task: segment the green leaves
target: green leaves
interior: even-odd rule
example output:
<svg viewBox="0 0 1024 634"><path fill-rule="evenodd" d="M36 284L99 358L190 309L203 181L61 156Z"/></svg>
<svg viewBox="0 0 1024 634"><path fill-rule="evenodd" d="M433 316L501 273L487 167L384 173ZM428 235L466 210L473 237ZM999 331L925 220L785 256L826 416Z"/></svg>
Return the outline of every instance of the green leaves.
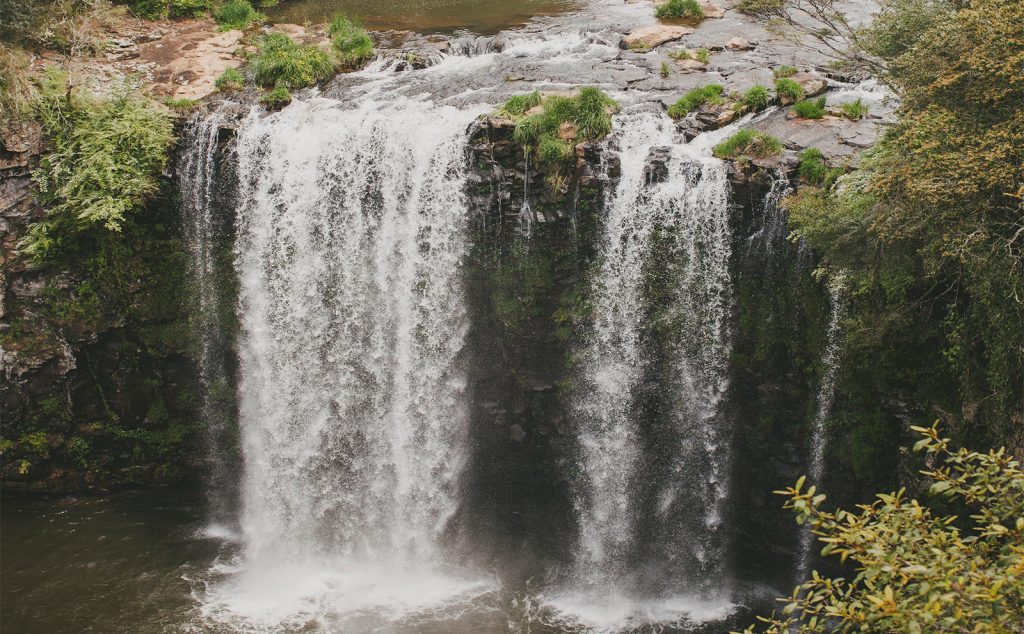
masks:
<svg viewBox="0 0 1024 634"><path fill-rule="evenodd" d="M80 94L66 95L59 78L51 78L35 108L51 139L52 149L43 159L34 176L42 199L50 206L47 220L33 227L22 246L28 254L40 258L60 240L50 234L54 231L74 231L93 226L116 232L120 231L127 217L158 189L158 176L168 161L168 149L173 139L171 118L167 111L136 95L126 93L109 99Z"/></svg>
<svg viewBox="0 0 1024 634"><path fill-rule="evenodd" d="M1003 449L982 453L951 449L948 440L939 437L937 428L914 427L928 443L921 446L940 467L925 474L937 480L930 489L975 509L973 535L962 536L954 516L938 517L916 500L906 498L905 490L879 495L873 504L859 506L857 512L822 510L823 496L816 496L813 486L803 492L804 478L782 493L788 497L785 507L795 511L825 545L821 554L853 561L857 571L852 580L826 578L816 572L784 601L781 617L763 618L772 634L834 632L1024 632L1024 471Z"/></svg>

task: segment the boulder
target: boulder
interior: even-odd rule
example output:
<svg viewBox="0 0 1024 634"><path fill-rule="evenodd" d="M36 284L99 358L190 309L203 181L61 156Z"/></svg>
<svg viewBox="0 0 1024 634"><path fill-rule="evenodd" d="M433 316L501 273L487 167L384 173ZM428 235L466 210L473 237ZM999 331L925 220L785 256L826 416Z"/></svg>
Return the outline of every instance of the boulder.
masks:
<svg viewBox="0 0 1024 634"><path fill-rule="evenodd" d="M827 88L827 82L825 78L818 74L813 72L802 72L794 75L790 78L802 86L806 97L810 97L819 95L825 92Z"/></svg>
<svg viewBox="0 0 1024 634"><path fill-rule="evenodd" d="M620 44L622 49L652 49L668 42L674 41L693 32L693 28L675 25L654 25L634 29L624 36Z"/></svg>

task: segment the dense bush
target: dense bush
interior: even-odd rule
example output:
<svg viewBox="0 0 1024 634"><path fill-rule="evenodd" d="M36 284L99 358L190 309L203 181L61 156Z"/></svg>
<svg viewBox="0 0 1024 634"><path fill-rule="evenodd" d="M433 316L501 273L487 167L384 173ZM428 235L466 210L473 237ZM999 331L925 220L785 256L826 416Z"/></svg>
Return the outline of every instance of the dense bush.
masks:
<svg viewBox="0 0 1024 634"><path fill-rule="evenodd" d="M787 599L782 617L765 619L772 634L835 632L1024 632L1024 470L1006 449L982 453L952 448L950 439L940 437L936 429L914 428L923 437L914 448L925 451L930 469L921 473L932 482L928 494L937 504L962 508L970 513L970 524L955 516L939 514L915 499L909 499L904 490L878 497L873 504L859 506L857 511L824 511L825 496L812 487L803 489L804 478L781 493L787 497L786 507L796 512L798 523L807 525L824 545L821 553L855 563L856 573L852 579L829 578L816 573Z"/></svg>
<svg viewBox="0 0 1024 634"><path fill-rule="evenodd" d="M701 18L705 15L697 0L669 0L656 8L656 16L660 19L697 18Z"/></svg>
<svg viewBox="0 0 1024 634"><path fill-rule="evenodd" d="M720 84L711 84L691 90L674 104L668 108L668 113L671 118L681 118L698 108L705 103L718 104L724 103L722 96L724 89Z"/></svg>
<svg viewBox="0 0 1024 634"><path fill-rule="evenodd" d="M328 28L328 34L331 38L333 47L338 53L342 63L350 66L359 64L373 57L374 53L373 41L367 31L358 24L344 16L340 15L334 18Z"/></svg>
<svg viewBox="0 0 1024 634"><path fill-rule="evenodd" d="M282 86L289 89L307 87L332 76L335 70L333 63L327 54L316 46L298 44L286 35L280 34L264 35L259 49L251 64L254 79L257 84L266 87Z"/></svg>
<svg viewBox="0 0 1024 634"><path fill-rule="evenodd" d="M824 117L826 100L824 96L813 100L805 100L795 103L793 107L793 111L797 117L808 119L820 119Z"/></svg>
<svg viewBox="0 0 1024 634"><path fill-rule="evenodd" d="M742 157L755 158L766 158L780 154L784 150L781 142L775 137L756 130L743 129L735 133L713 148L713 155L718 158L731 159Z"/></svg>
<svg viewBox="0 0 1024 634"><path fill-rule="evenodd" d="M139 17L147 19L188 18L198 18L203 16L214 7L213 0L130 0L127 4L131 12Z"/></svg>
<svg viewBox="0 0 1024 634"><path fill-rule="evenodd" d="M168 160L168 149L173 139L171 118L165 110L142 98L125 91L114 97L104 99L76 92L67 93L65 78L51 73L36 104L36 112L50 138L52 148L43 158L35 175L41 197L48 207L47 218L34 226L23 245L28 254L41 258L54 246L84 227L96 226L119 232L128 215L158 189L158 176Z"/></svg>
<svg viewBox="0 0 1024 634"><path fill-rule="evenodd" d="M244 29L254 23L262 22L266 17L255 10L248 0L229 0L215 11L214 16L216 21L222 30L240 29Z"/></svg>

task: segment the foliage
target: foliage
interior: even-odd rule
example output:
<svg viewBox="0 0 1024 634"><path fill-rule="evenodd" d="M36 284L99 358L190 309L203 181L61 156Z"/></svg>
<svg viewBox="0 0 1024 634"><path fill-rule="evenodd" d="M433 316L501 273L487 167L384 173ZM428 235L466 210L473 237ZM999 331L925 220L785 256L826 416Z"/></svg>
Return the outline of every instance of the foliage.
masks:
<svg viewBox="0 0 1024 634"><path fill-rule="evenodd" d="M766 108L771 102L771 95L766 87L759 85L755 85L747 90L743 95L740 101L742 104L751 110L756 111Z"/></svg>
<svg viewBox="0 0 1024 634"><path fill-rule="evenodd" d="M35 89L29 77L29 55L17 48L0 42L0 128L4 127L8 122L22 117L29 113L33 101L35 97Z"/></svg>
<svg viewBox="0 0 1024 634"><path fill-rule="evenodd" d="M666 62L662 62L660 66L660 76L663 78L667 78L670 74L670 70L669 66Z"/></svg>
<svg viewBox="0 0 1024 634"><path fill-rule="evenodd" d="M768 13L779 10L784 3L784 0L740 0L737 6L738 10L744 13L752 15L759 15Z"/></svg>
<svg viewBox="0 0 1024 634"><path fill-rule="evenodd" d="M668 115L673 118L677 119L685 116L706 103L717 105L725 102L722 96L724 92L723 86L716 84L711 84L691 90L677 101L677 102L668 108Z"/></svg>
<svg viewBox="0 0 1024 634"><path fill-rule="evenodd" d="M35 175L41 198L48 206L47 217L31 229L22 246L32 257L42 257L55 243L87 226L100 226L111 231L120 231L127 215L138 207L159 188L157 178L168 159L168 149L173 139L171 119L166 111L124 89L119 95L106 99L67 91L65 78L52 72L48 77L36 105L36 113L50 137L52 148L43 158Z"/></svg>
<svg viewBox="0 0 1024 634"><path fill-rule="evenodd" d="M165 100L164 103L170 108L175 109L188 110L196 106L199 102L195 99L183 98L171 98Z"/></svg>
<svg viewBox="0 0 1024 634"><path fill-rule="evenodd" d="M214 17L221 30L244 29L255 23L260 23L266 19L264 15L256 11L248 0L229 0L214 12Z"/></svg>
<svg viewBox="0 0 1024 634"><path fill-rule="evenodd" d="M331 38L333 47L338 53L343 63L347 65L355 65L370 59L374 54L374 48L373 41L367 31L356 22L342 15L338 15L333 19L328 28L328 34Z"/></svg>
<svg viewBox="0 0 1024 634"><path fill-rule="evenodd" d="M286 87L282 86L278 86L262 95L259 100L261 104L272 110L280 109L288 105L292 100L292 96Z"/></svg>
<svg viewBox="0 0 1024 634"><path fill-rule="evenodd" d="M843 116L851 120L858 120L866 117L870 111L869 106L863 103L861 99L858 99L852 102L845 102L839 106L841 112Z"/></svg>
<svg viewBox="0 0 1024 634"><path fill-rule="evenodd" d="M743 129L738 131L713 148L713 155L718 158L725 159L732 159L740 157L759 158L766 158L780 154L783 150L782 143L775 137L756 130Z"/></svg>
<svg viewBox="0 0 1024 634"><path fill-rule="evenodd" d="M519 117L524 115L531 109L540 105L542 101L542 97L539 92L535 91L534 92L520 95L514 95L507 100L500 111L503 114L512 117Z"/></svg>
<svg viewBox="0 0 1024 634"><path fill-rule="evenodd" d="M781 65L773 69L773 77L776 79L782 79L791 77L799 72L797 68L789 65Z"/></svg>
<svg viewBox="0 0 1024 634"><path fill-rule="evenodd" d="M656 9L656 18L663 19L691 18L695 19L704 17L704 13L697 0L668 0L663 4L659 5Z"/></svg>
<svg viewBox="0 0 1024 634"><path fill-rule="evenodd" d="M819 149L811 147L802 151L799 155L798 173L807 183L816 186L830 187L843 170L830 168L825 161L824 155Z"/></svg>
<svg viewBox="0 0 1024 634"><path fill-rule="evenodd" d="M213 8L213 0L129 0L127 4L132 13L141 18L155 20L171 18L200 18Z"/></svg>
<svg viewBox="0 0 1024 634"><path fill-rule="evenodd" d="M574 146L568 142L559 138L548 135L543 135L539 141L537 151L538 158L543 162L548 163L553 163L566 160L570 158L574 155Z"/></svg>
<svg viewBox="0 0 1024 634"><path fill-rule="evenodd" d="M288 35L274 33L263 36L259 50L251 63L254 78L257 84L266 87L281 86L288 89L302 88L312 85L328 78L334 73L334 66L327 54L316 46L296 44Z"/></svg>
<svg viewBox="0 0 1024 634"><path fill-rule="evenodd" d="M558 141L567 142L570 138L577 141L596 140L604 137L612 130L611 114L617 107L617 103L606 94L595 87L583 87L575 97L550 96L542 101L543 112L518 118L513 138L520 146L537 148L540 160L566 159L572 156ZM533 96L528 96L527 103L533 100Z"/></svg>
<svg viewBox="0 0 1024 634"><path fill-rule="evenodd" d="M813 486L803 490L804 478L780 494L787 496L786 508L794 510L799 524L806 524L824 545L821 553L856 563L856 575L851 579L824 577L815 572L811 579L796 588L779 617L764 619L771 634L794 632L1019 632L1024 622L1024 470L1005 448L982 453L962 449L954 450L949 438L942 438L934 428L912 428L922 436L914 448L925 451L932 468L921 473L932 481L928 494L939 503L970 509L972 522L966 526L957 516L941 516L915 499L908 499L905 490L879 496L873 504L858 506L857 512L823 510L824 497Z"/></svg>
<svg viewBox="0 0 1024 634"><path fill-rule="evenodd" d="M668 55L669 57L676 60L686 60L692 57L690 53L687 49L680 49L669 52Z"/></svg>
<svg viewBox="0 0 1024 634"><path fill-rule="evenodd" d="M820 119L824 117L826 100L824 96L813 100L805 100L795 103L793 107L793 111L797 117L808 119Z"/></svg>
<svg viewBox="0 0 1024 634"><path fill-rule="evenodd" d="M805 95L804 89L800 83L794 80L787 78L781 78L776 81L775 86L776 93L781 100L791 103L799 101L803 99Z"/></svg>
<svg viewBox="0 0 1024 634"><path fill-rule="evenodd" d="M241 90L244 86L244 75L238 70L233 68L229 68L222 73L215 81L215 85L218 90L224 91Z"/></svg>
<svg viewBox="0 0 1024 634"><path fill-rule="evenodd" d="M701 47L696 50L693 55L694 58L704 64L708 64L710 60L710 52L708 48Z"/></svg>

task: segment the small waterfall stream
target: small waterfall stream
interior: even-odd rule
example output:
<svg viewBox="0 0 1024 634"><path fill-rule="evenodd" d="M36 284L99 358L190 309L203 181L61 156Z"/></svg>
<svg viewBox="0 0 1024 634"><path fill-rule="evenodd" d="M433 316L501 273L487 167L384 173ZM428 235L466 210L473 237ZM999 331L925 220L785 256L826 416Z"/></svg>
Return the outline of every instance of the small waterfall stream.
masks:
<svg viewBox="0 0 1024 634"><path fill-rule="evenodd" d="M620 115L614 137L623 175L608 203L599 267L593 286L595 325L585 348L574 412L580 426L582 483L577 495L580 532L573 591L555 601L575 613L599 613L598 620L668 619L696 611L693 598L716 602L728 595L721 528L723 505L728 494L729 428L719 410L727 384L730 308L728 189L725 165L677 142L673 124L658 111ZM655 438L642 421L641 386L655 362L649 349L651 300L647 295L650 276L671 275L671 306L667 313L673 332L668 351L669 432ZM653 177L647 161L652 154L667 154L667 175ZM645 453L652 442L670 444L660 465ZM656 498L653 513L637 506L653 489ZM649 574L656 569L661 578L653 584ZM652 260L667 253L672 262Z"/></svg>
<svg viewBox="0 0 1024 634"><path fill-rule="evenodd" d="M187 148L178 173L185 238L191 254L191 280L194 305L192 313L199 346L197 361L201 388L200 416L207 432L208 461L209 469L207 495L209 525L206 530L212 534L233 534L237 501L235 446L237 446L234 403L228 357L230 344L225 334L223 312L229 299L223 295L220 277L224 274L217 255L224 242L214 210L214 192L217 182L218 135L226 117L216 112L208 116L197 114L187 124L183 146Z"/></svg>
<svg viewBox="0 0 1024 634"><path fill-rule="evenodd" d="M841 320L844 308L844 276L839 274L829 282L830 313L826 333L826 340L821 359L822 373L816 398L816 409L812 427L808 465L808 485L820 486L825 473L824 455L827 442L827 431L826 426L834 401L837 376L841 357ZM801 529L797 563L796 583L801 583L809 577L813 566L815 537L807 526Z"/></svg>

